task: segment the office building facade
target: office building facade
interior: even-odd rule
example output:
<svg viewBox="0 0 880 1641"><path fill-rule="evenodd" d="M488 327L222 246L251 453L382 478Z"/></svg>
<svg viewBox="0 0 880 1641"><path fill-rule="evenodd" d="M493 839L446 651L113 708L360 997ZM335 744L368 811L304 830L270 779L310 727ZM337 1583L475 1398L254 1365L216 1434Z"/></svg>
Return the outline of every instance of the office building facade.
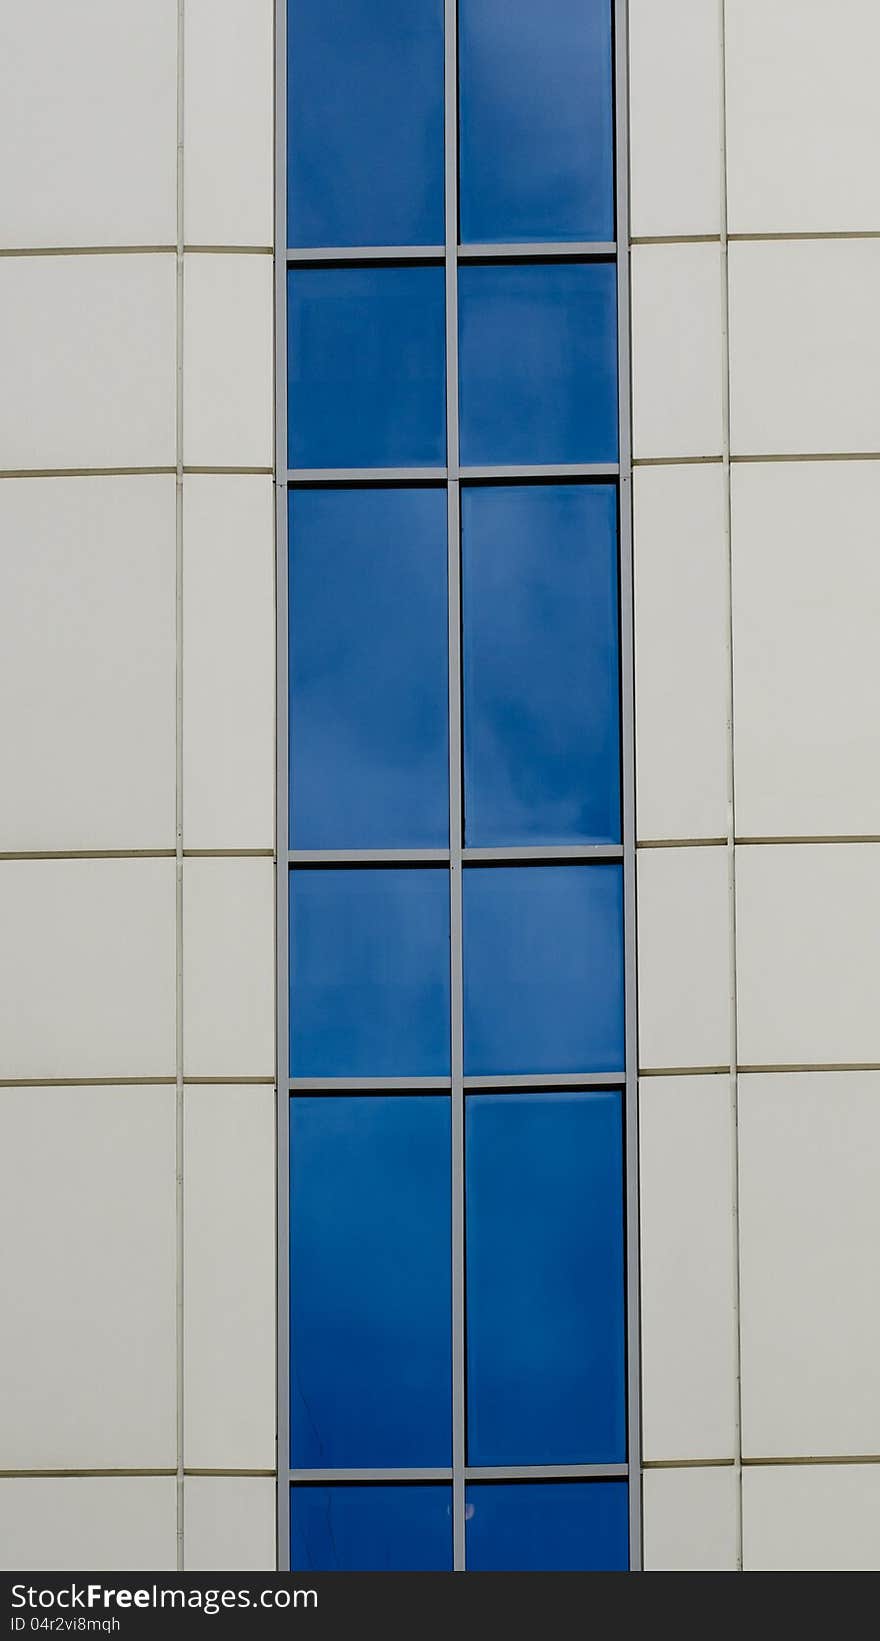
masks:
<svg viewBox="0 0 880 1641"><path fill-rule="evenodd" d="M0 183L2 764L7 777L0 827L0 1207L8 1346L0 1374L0 1541L10 1569L752 1570L877 1567L880 1475L873 1378L880 1149L877 519L880 515L877 112L871 69L880 23L866 0L190 0L38 0L0 23L0 143L16 159Z"/></svg>

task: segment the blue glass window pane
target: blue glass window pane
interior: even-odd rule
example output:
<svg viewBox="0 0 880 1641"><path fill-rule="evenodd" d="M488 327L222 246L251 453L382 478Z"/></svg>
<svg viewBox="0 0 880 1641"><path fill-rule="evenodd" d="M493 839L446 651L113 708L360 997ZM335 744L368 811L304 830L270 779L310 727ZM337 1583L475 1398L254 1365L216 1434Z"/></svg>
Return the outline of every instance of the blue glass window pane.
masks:
<svg viewBox="0 0 880 1641"><path fill-rule="evenodd" d="M460 124L460 209L462 242L608 240L614 239L611 0L459 0Z"/></svg>
<svg viewBox="0 0 880 1641"><path fill-rule="evenodd" d="M443 466L445 459L445 277L443 267L432 266L296 268L288 274L289 460L293 467Z"/></svg>
<svg viewBox="0 0 880 1641"><path fill-rule="evenodd" d="M290 1107L291 1249L291 1464L300 1467L442 1466L451 1463L451 1353L450 1100L444 1095L367 1095L294 1096Z"/></svg>
<svg viewBox="0 0 880 1641"><path fill-rule="evenodd" d="M467 842L477 847L620 840L619 697L616 493L612 486L543 485L464 488L462 502L465 818Z"/></svg>
<svg viewBox="0 0 880 1641"><path fill-rule="evenodd" d="M557 865L465 868L463 883L464 1066L466 1074L551 1074L623 1069L624 1055L622 871L615 863L583 866Z"/></svg>
<svg viewBox="0 0 880 1641"><path fill-rule="evenodd" d="M441 1485L372 1485L294 1486L291 1491L291 1569L297 1571L383 1571L387 1572L452 1571L451 1487Z"/></svg>
<svg viewBox="0 0 880 1641"><path fill-rule="evenodd" d="M442 243L444 236L444 55L443 0L321 0L290 0L288 15L287 125L288 135L288 233L291 246L343 246Z"/></svg>
<svg viewBox="0 0 880 1641"><path fill-rule="evenodd" d="M290 497L290 769L291 843L298 848L446 847L448 839L448 745L446 496L441 489L292 490Z"/></svg>
<svg viewBox="0 0 880 1641"><path fill-rule="evenodd" d="M614 1481L499 1483L470 1484L466 1490L466 1564L470 1571L625 1571L628 1567L628 1508L626 1483Z"/></svg>
<svg viewBox="0 0 880 1641"><path fill-rule="evenodd" d="M449 961L449 881L446 869L294 869L290 887L290 1051L292 1076L381 1077L448 1075L450 1064Z"/></svg>
<svg viewBox="0 0 880 1641"><path fill-rule="evenodd" d="M618 454L617 403L616 271L612 263L546 263L462 266L459 271L460 381L460 437L462 462L469 465L615 462Z"/></svg>
<svg viewBox="0 0 880 1641"><path fill-rule="evenodd" d="M611 1463L626 1459L622 1124L620 1095L613 1091L586 1092L479 1094L467 1098L466 1139L466 1191L468 1462L477 1465Z"/></svg>

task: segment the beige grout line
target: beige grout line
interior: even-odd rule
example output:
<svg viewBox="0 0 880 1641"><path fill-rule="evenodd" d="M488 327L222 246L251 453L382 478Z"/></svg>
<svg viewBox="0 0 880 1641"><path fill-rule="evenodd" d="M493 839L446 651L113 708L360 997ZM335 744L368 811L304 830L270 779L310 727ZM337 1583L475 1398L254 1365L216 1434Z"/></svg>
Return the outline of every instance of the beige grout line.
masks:
<svg viewBox="0 0 880 1641"><path fill-rule="evenodd" d="M633 457L632 467L667 467L690 466L712 464L721 464L723 460L722 454L712 454L708 455L687 455L647 457Z"/></svg>
<svg viewBox="0 0 880 1641"><path fill-rule="evenodd" d="M740 1075L780 1075L804 1073L852 1073L880 1071L880 1063L874 1062L820 1062L795 1064L741 1064L738 1068Z"/></svg>
<svg viewBox="0 0 880 1641"><path fill-rule="evenodd" d="M133 476L176 476L176 465L165 466L86 467L0 470L0 479L28 479Z"/></svg>
<svg viewBox="0 0 880 1641"><path fill-rule="evenodd" d="M737 1076L750 1075L787 1075L805 1073L855 1073L880 1071L880 1063L864 1062L809 1063L797 1064L738 1064L735 1069ZM731 1065L661 1067L640 1067L638 1075L642 1078L731 1075Z"/></svg>
<svg viewBox="0 0 880 1641"><path fill-rule="evenodd" d="M880 452L872 451L850 451L848 452L799 452L777 453L747 453L731 455L730 460L733 465L775 463L785 463L872 462L880 460Z"/></svg>
<svg viewBox="0 0 880 1641"><path fill-rule="evenodd" d="M783 242L794 243L820 241L856 241L880 239L880 230L807 230L803 231L762 232L737 232L728 234L728 241L736 243L770 243Z"/></svg>
<svg viewBox="0 0 880 1641"><path fill-rule="evenodd" d="M115 1076L105 1077L95 1076L84 1078L56 1078L48 1077L28 1078L24 1077L0 1079L0 1088L63 1088L176 1086L176 1075L166 1076Z"/></svg>
<svg viewBox="0 0 880 1641"><path fill-rule="evenodd" d="M240 255L256 255L273 256L274 252L272 245L229 245L185 244L184 249L185 254Z"/></svg>
<svg viewBox="0 0 880 1641"><path fill-rule="evenodd" d="M748 846L752 847L777 846L875 844L880 843L880 834L824 834L815 835L743 836L736 839L737 846Z"/></svg>
<svg viewBox="0 0 880 1641"><path fill-rule="evenodd" d="M795 1456L743 1457L742 1464L744 1468L772 1467L777 1466L880 1465L880 1455L872 1454L858 1455L819 1455Z"/></svg>
<svg viewBox="0 0 880 1641"><path fill-rule="evenodd" d="M730 454L729 465L752 465L774 463L876 462L880 460L880 452L870 451L848 452L803 452ZM633 466L639 468L664 467L684 467L708 464L722 465L726 459L723 455L677 456L649 457L645 456L633 458Z"/></svg>
<svg viewBox="0 0 880 1641"><path fill-rule="evenodd" d="M717 1065L668 1067L639 1067L638 1074L640 1079L660 1077L711 1076L730 1075L730 1064Z"/></svg>
<svg viewBox="0 0 880 1641"><path fill-rule="evenodd" d="M179 1079L176 1074L160 1076L104 1076L57 1078L48 1077L26 1078L0 1078L0 1089L35 1088L145 1087L176 1087ZM201 1076L187 1075L182 1078L183 1086L275 1086L275 1077L270 1075L217 1075Z"/></svg>
<svg viewBox="0 0 880 1641"><path fill-rule="evenodd" d="M735 847L758 847L847 845L880 844L880 834L853 834L795 835L771 836L735 836ZM637 841L637 850L673 849L707 847L727 847L729 840L725 837L703 838L697 836L665 839L641 839Z"/></svg>
<svg viewBox="0 0 880 1641"><path fill-rule="evenodd" d="M4 248L0 249L0 258L60 257L75 256L154 255L161 254L172 255L176 254L176 244L79 246L59 247L40 247Z"/></svg>
<svg viewBox="0 0 880 1641"><path fill-rule="evenodd" d="M17 258L47 257L136 255L177 255L178 247L176 243L166 244L64 246L52 247L14 247L0 248L0 258L12 259ZM273 247L269 245L221 245L183 244L183 254L241 255L254 255L273 256Z"/></svg>
<svg viewBox="0 0 880 1641"><path fill-rule="evenodd" d="M24 851L0 851L0 862L29 861L107 860L177 859L177 850L173 848L148 849ZM182 849L183 858L214 859L274 859L274 850L270 848L237 848L219 849Z"/></svg>
<svg viewBox="0 0 880 1641"><path fill-rule="evenodd" d="M636 844L637 850L654 850L661 849L727 847L727 837L718 837L702 837L667 839L639 839Z"/></svg>
<svg viewBox="0 0 880 1641"><path fill-rule="evenodd" d="M735 1467L737 1460L731 1456L726 1458L700 1458L649 1460L643 1460L643 1469L648 1470L672 1470L718 1468L731 1468Z"/></svg>
<svg viewBox="0 0 880 1641"><path fill-rule="evenodd" d="M177 464L152 466L106 467L84 467L0 470L0 479L43 479L47 478L176 476L178 472ZM203 465L183 465L182 472L187 475L248 476L272 476L274 469L270 466L238 465L215 466Z"/></svg>
<svg viewBox="0 0 880 1641"><path fill-rule="evenodd" d="M710 244L720 244L721 234L672 234L668 235L631 235L630 244L635 247L641 247Z"/></svg>
<svg viewBox="0 0 880 1641"><path fill-rule="evenodd" d="M860 1455L819 1456L783 1456L728 1458L643 1460L643 1468L657 1471L690 1469L743 1468L845 1465L871 1465L880 1464L880 1455Z"/></svg>
<svg viewBox="0 0 880 1641"><path fill-rule="evenodd" d="M832 241L856 241L880 239L880 230L808 230L785 232L743 232L699 234L682 234L631 236L630 245L638 247L656 247L682 245L690 245L732 243L794 243Z"/></svg>
<svg viewBox="0 0 880 1641"><path fill-rule="evenodd" d="M275 859L275 852L273 846L266 847L213 849L184 848L183 853L185 858L203 858L207 859L220 858L226 859L233 858L261 858Z"/></svg>

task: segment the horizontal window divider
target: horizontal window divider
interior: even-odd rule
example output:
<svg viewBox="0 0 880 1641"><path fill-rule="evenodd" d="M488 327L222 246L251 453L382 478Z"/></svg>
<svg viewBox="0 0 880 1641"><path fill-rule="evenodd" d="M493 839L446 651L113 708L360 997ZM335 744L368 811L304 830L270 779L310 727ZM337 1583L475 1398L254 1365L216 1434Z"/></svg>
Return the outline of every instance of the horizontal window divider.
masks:
<svg viewBox="0 0 880 1641"><path fill-rule="evenodd" d="M626 1076L622 1069L611 1072L568 1073L559 1074L465 1075L463 1079L464 1089L469 1092L490 1091L508 1091L542 1089L579 1089L621 1087L625 1086Z"/></svg>
<svg viewBox="0 0 880 1641"><path fill-rule="evenodd" d="M549 241L535 242L476 243L458 246L458 260L464 262L492 262L514 260L562 260L609 259L616 256L617 246L615 241Z"/></svg>
<svg viewBox="0 0 880 1641"><path fill-rule="evenodd" d="M314 468L289 468L285 477L288 486L308 485L313 486L412 484L442 484L455 479L467 482L585 479L613 479L619 476L619 462L598 463L522 465L518 464L420 467Z"/></svg>
<svg viewBox="0 0 880 1641"><path fill-rule="evenodd" d="M290 1468L289 1474L290 1483L323 1484L413 1482L450 1482L453 1476L452 1467L340 1467L336 1468ZM568 1479L624 1479L630 1470L626 1463L583 1464L486 1466L465 1466L465 1479L475 1481L514 1481Z"/></svg>
<svg viewBox="0 0 880 1641"><path fill-rule="evenodd" d="M290 1468L289 1477L292 1483L312 1483L391 1482L452 1482L452 1467L428 1467L324 1468Z"/></svg>
<svg viewBox="0 0 880 1641"><path fill-rule="evenodd" d="M383 485L391 483L402 484L445 483L448 469L444 466L437 467L337 468L296 468L287 470L287 482L289 486L304 485Z"/></svg>
<svg viewBox="0 0 880 1641"><path fill-rule="evenodd" d="M586 861L608 861L623 860L623 844L585 845L535 846L487 848L466 847L461 851L464 864L556 863Z"/></svg>
<svg viewBox="0 0 880 1641"><path fill-rule="evenodd" d="M442 263L445 257L444 245L406 246L389 246L288 248L286 254L287 266L330 265L364 262L413 262L430 261Z"/></svg>
<svg viewBox="0 0 880 1641"><path fill-rule="evenodd" d="M623 844L486 847L464 847L460 852L442 848L360 849L321 850L293 849L288 851L289 866L316 866L431 865L446 864L460 859L465 864L523 864L618 861L623 859Z"/></svg>
<svg viewBox="0 0 880 1641"><path fill-rule="evenodd" d="M603 1479L626 1478L629 1468L627 1463L615 1463L540 1465L480 1466L465 1466L465 1480L480 1481L505 1481L571 1479Z"/></svg>
<svg viewBox="0 0 880 1641"><path fill-rule="evenodd" d="M437 1091L448 1092L452 1085L451 1075L444 1077L334 1078L290 1077L289 1082L290 1093L304 1093L313 1092L346 1094L364 1092L400 1093Z"/></svg>
<svg viewBox="0 0 880 1641"><path fill-rule="evenodd" d="M323 850L295 849L288 851L289 865L341 866L350 865L439 864L449 863L451 852L447 849L423 849L386 849L362 849Z"/></svg>
<svg viewBox="0 0 880 1641"><path fill-rule="evenodd" d="M453 248L453 255L461 262L478 262L605 259L615 258L617 251L617 241L586 241L552 241L481 243L461 244ZM287 247L286 262L288 266L331 265L362 263L439 262L445 260L445 246L433 245L342 246Z"/></svg>
<svg viewBox="0 0 880 1641"><path fill-rule="evenodd" d="M616 478L619 473L619 462L606 463L560 464L529 465L461 466L458 471L459 478L464 482L472 481L589 478Z"/></svg>
<svg viewBox="0 0 880 1641"><path fill-rule="evenodd" d="M463 1076L463 1087L467 1092L547 1089L579 1089L624 1087L625 1073L619 1070L598 1072L491 1075L477 1074ZM394 1093L449 1091L452 1085L452 1077L290 1077L288 1090L292 1093L317 1092L331 1094L367 1093L371 1092Z"/></svg>

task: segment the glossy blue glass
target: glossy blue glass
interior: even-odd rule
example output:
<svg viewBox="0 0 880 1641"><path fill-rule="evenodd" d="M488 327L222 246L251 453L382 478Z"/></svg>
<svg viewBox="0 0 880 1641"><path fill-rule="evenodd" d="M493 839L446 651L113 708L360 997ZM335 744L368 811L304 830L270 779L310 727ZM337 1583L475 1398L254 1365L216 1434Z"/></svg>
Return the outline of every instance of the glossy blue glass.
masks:
<svg viewBox="0 0 880 1641"><path fill-rule="evenodd" d="M450 1097L446 1095L296 1095L290 1104L290 1168L291 1464L295 1467L441 1466L451 1464L451 1310Z"/></svg>
<svg viewBox="0 0 880 1641"><path fill-rule="evenodd" d="M468 845L491 846L619 841L621 835L617 546L617 499L613 486L558 485L465 487L462 492L462 530L465 831Z"/></svg>
<svg viewBox="0 0 880 1641"><path fill-rule="evenodd" d="M288 244L324 247L442 243L444 236L444 51L443 0L321 0L288 0L287 124L288 146Z"/></svg>
<svg viewBox="0 0 880 1641"><path fill-rule="evenodd" d="M466 1103L467 1418L468 1463L475 1465L519 1465L623 1462L626 1458L622 1123L620 1094L614 1091L516 1093L468 1095Z"/></svg>
<svg viewBox="0 0 880 1641"><path fill-rule="evenodd" d="M462 242L608 240L614 239L611 0L481 0L459 0L460 146L460 210Z"/></svg>
<svg viewBox="0 0 880 1641"><path fill-rule="evenodd" d="M290 875L290 1064L292 1076L335 1077L394 1077L448 1075L450 1064L449 945L449 878L445 868L356 868L295 868Z"/></svg>
<svg viewBox="0 0 880 1641"><path fill-rule="evenodd" d="M622 868L612 863L591 865L537 865L465 868L463 881L464 1069L467 1074L542 1074L621 1070L624 1062L623 937Z"/></svg>
<svg viewBox="0 0 880 1641"><path fill-rule="evenodd" d="M366 1571L389 1572L452 1571L452 1516L451 1489L448 1485L368 1484L364 1485L294 1486L291 1490L291 1569L295 1571Z"/></svg>
<svg viewBox="0 0 880 1641"><path fill-rule="evenodd" d="M625 1481L544 1482L472 1483L466 1488L466 1564L470 1571L626 1571L628 1567L628 1507Z"/></svg>
<svg viewBox="0 0 880 1641"><path fill-rule="evenodd" d="M443 268L435 265L379 266L295 268L288 273L288 346L289 464L305 468L399 466L442 466L445 461L445 277Z"/></svg>
<svg viewBox="0 0 880 1641"><path fill-rule="evenodd" d="M445 847L448 841L448 747L446 495L442 489L298 489L289 496L290 837L294 848Z"/></svg>
<svg viewBox="0 0 880 1641"><path fill-rule="evenodd" d="M618 454L617 404L616 271L612 263L465 264L459 268L460 396L460 459L467 465L615 462Z"/></svg>

